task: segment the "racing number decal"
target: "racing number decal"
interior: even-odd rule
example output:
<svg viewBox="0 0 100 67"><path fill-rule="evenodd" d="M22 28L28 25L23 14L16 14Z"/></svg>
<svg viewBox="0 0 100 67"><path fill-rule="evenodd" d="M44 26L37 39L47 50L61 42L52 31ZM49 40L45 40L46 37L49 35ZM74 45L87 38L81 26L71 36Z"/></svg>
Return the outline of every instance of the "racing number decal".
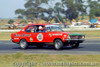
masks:
<svg viewBox="0 0 100 67"><path fill-rule="evenodd" d="M41 33L37 35L37 37L38 41L42 41L43 39L43 34Z"/></svg>

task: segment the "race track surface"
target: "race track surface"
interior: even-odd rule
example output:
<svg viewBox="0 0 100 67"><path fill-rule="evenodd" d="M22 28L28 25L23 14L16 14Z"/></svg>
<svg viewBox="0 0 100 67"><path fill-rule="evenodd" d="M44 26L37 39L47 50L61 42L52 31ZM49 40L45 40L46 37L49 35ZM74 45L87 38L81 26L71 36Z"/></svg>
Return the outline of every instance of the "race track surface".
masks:
<svg viewBox="0 0 100 67"><path fill-rule="evenodd" d="M100 54L100 39L91 40L93 39L89 40L87 40L83 43L80 44L79 48L75 49L73 49L70 47L65 47L61 50L55 50L54 47L47 47L45 46L42 48L41 49L36 47L29 47L29 48L25 50L21 49L19 45L11 42L12 41L0 41L0 54L14 54L18 52L23 52L27 54Z"/></svg>

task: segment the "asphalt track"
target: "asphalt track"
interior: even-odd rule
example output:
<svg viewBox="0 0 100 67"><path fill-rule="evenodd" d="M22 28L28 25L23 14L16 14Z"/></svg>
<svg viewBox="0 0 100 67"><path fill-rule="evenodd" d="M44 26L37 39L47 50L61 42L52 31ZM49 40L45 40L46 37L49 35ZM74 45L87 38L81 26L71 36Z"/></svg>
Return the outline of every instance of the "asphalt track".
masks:
<svg viewBox="0 0 100 67"><path fill-rule="evenodd" d="M87 39L85 42L80 44L79 48L76 49L72 49L71 47L65 47L61 50L55 50L54 47L46 47L46 46L40 49L41 48L33 47L29 47L28 49L24 50L19 48L21 47L17 44L13 43L10 41L0 41L0 54L14 54L18 52L24 52L26 54L100 54L100 39L93 39L95 40L91 39Z"/></svg>

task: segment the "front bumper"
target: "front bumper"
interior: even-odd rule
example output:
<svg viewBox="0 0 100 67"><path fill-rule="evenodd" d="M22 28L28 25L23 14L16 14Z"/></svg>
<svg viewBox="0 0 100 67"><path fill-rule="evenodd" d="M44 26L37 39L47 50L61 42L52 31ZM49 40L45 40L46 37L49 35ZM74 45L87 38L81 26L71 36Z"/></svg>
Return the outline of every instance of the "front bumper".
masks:
<svg viewBox="0 0 100 67"><path fill-rule="evenodd" d="M86 40L84 39L65 39L65 41L70 42L76 42L81 43Z"/></svg>

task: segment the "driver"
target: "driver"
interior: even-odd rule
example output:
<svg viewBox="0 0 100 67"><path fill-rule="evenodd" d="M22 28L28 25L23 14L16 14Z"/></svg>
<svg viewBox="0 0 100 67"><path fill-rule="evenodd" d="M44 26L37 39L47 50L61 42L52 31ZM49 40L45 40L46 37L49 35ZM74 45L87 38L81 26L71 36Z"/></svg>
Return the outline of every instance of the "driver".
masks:
<svg viewBox="0 0 100 67"><path fill-rule="evenodd" d="M40 26L39 27L39 32L45 32L45 31L44 27Z"/></svg>
<svg viewBox="0 0 100 67"><path fill-rule="evenodd" d="M33 28L32 27L31 32L35 32L35 29Z"/></svg>

